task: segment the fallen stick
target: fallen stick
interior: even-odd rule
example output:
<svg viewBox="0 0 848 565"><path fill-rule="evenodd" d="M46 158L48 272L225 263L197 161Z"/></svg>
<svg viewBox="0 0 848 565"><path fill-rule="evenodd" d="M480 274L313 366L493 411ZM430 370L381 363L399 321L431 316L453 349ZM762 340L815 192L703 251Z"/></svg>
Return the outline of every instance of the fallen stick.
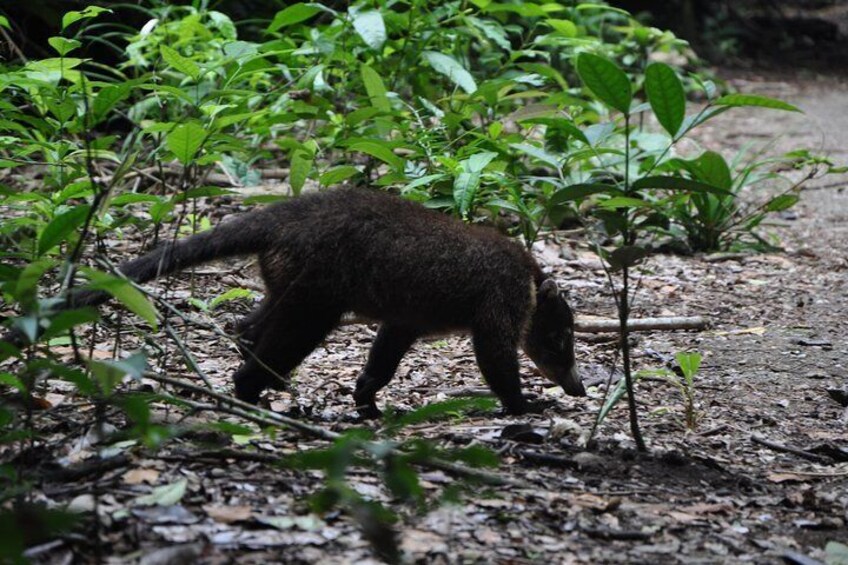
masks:
<svg viewBox="0 0 848 565"><path fill-rule="evenodd" d="M632 319L628 320L628 331L652 331L657 330L661 331L680 330L704 330L708 324L702 317L667 317ZM578 319L575 323L575 331L585 333L618 333L621 325L618 320L612 319Z"/></svg>
<svg viewBox="0 0 848 565"><path fill-rule="evenodd" d="M704 330L707 326L706 320L699 316L694 317L667 317L632 319L628 320L628 331L652 331L657 330L661 331L682 330ZM620 326L619 321L615 319L578 319L575 323L575 331L583 333L618 333ZM348 325L378 323L379 321L349 313L342 316L341 325Z"/></svg>
<svg viewBox="0 0 848 565"><path fill-rule="evenodd" d="M758 434L752 434L751 438L753 442L759 444L775 451L792 454L807 460L819 463L829 463L828 459L811 452L777 443L769 440Z"/></svg>

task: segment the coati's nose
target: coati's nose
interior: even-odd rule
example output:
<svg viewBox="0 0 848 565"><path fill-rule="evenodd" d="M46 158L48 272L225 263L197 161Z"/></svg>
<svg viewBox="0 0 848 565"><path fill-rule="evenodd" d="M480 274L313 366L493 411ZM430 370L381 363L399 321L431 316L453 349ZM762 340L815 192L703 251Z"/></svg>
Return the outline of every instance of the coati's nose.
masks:
<svg viewBox="0 0 848 565"><path fill-rule="evenodd" d="M560 384L568 395L578 397L586 396L586 391L578 372L576 362L570 369L566 377L561 380Z"/></svg>

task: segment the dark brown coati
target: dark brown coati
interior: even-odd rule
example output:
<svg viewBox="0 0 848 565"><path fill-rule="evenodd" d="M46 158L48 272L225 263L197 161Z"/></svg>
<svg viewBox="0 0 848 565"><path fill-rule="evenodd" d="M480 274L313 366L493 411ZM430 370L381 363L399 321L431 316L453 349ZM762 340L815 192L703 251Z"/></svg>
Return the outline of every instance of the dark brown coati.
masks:
<svg viewBox="0 0 848 565"><path fill-rule="evenodd" d="M238 335L251 351L234 376L236 397L254 404L266 388L287 377L339 322L343 313L350 312L382 322L355 390L353 399L364 417L379 416L375 394L389 382L407 349L421 336L455 330L470 330L479 367L488 384L510 414L521 414L529 408L520 388L517 348L521 345L543 374L573 396L586 395L575 367L572 312L552 279L547 279L528 251L491 229L469 225L400 198L372 190L342 189L307 195L248 213L213 229L169 244L119 266L120 271L133 281L144 282L193 265L233 255L258 254L267 294L260 306L239 324ZM74 305L100 303L106 298L101 294L88 292L73 298Z"/></svg>

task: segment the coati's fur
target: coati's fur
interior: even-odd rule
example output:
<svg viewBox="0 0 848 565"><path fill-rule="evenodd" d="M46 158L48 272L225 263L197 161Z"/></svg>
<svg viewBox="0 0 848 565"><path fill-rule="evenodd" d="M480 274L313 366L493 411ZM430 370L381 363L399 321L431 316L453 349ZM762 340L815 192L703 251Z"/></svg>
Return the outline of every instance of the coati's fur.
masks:
<svg viewBox="0 0 848 565"><path fill-rule="evenodd" d="M528 251L491 229L469 225L400 198L372 190L340 189L300 197L247 213L212 230L179 240L118 266L120 271L135 282L143 282L190 266L233 255L258 254L267 294L260 306L239 324L239 338L251 350L234 376L236 397L256 403L264 389L288 375L336 326L346 311L382 322L357 386L353 397L363 416L379 416L374 395L390 381L404 354L419 336L453 330L471 330L477 361L488 384L508 413L519 414L528 408L520 388L517 349L521 344L543 373L562 386L568 394L577 396L586 394L575 370L572 312L552 280L547 279ZM71 300L74 304L103 302L103 296L90 293Z"/></svg>

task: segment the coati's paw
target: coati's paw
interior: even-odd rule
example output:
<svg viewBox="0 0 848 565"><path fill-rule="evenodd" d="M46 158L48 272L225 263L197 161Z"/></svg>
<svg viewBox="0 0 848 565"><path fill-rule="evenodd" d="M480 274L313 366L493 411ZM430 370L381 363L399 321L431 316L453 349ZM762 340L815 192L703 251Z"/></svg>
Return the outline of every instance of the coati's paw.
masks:
<svg viewBox="0 0 848 565"><path fill-rule="evenodd" d="M252 404L257 404L264 389L265 388L264 383L257 383L255 378L250 378L243 376L236 375L234 378L234 391L236 399Z"/></svg>
<svg viewBox="0 0 848 565"><path fill-rule="evenodd" d="M371 403L357 406L357 411L361 419L366 420L371 420L378 419L382 418L383 414L381 410L373 402Z"/></svg>

